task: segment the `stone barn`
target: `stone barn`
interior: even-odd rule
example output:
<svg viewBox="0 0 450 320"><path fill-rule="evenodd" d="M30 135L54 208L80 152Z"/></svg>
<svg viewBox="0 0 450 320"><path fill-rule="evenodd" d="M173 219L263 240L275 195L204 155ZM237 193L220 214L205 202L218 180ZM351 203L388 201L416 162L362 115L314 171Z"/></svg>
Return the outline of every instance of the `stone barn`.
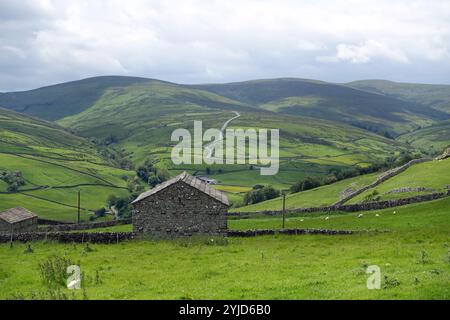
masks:
<svg viewBox="0 0 450 320"><path fill-rule="evenodd" d="M134 210L132 219L134 232L159 237L189 236L195 234L218 235L224 235L227 230L227 219L226 215L229 204L226 194L213 188L203 181L184 172L180 175L155 187L149 191L143 193L132 203Z"/></svg>
<svg viewBox="0 0 450 320"><path fill-rule="evenodd" d="M0 212L0 233L9 233L13 232L15 233L28 232L32 232L37 230L38 220L38 216L24 208L19 207L13 208L3 212Z"/></svg>

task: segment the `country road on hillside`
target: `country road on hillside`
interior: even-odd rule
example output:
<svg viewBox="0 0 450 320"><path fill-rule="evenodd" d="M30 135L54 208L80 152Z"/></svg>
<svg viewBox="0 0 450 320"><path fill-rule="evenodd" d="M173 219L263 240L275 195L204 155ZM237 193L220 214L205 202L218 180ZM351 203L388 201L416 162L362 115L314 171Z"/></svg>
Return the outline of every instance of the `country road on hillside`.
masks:
<svg viewBox="0 0 450 320"><path fill-rule="evenodd" d="M230 123L241 116L239 112L235 111L231 111L235 114L235 116L231 118L224 122L224 123L220 130L222 134L222 135L221 139L216 140L205 145L204 148L207 152L206 156L205 157L206 159L210 159L212 155L212 146L215 144L224 140L224 137L225 131Z"/></svg>

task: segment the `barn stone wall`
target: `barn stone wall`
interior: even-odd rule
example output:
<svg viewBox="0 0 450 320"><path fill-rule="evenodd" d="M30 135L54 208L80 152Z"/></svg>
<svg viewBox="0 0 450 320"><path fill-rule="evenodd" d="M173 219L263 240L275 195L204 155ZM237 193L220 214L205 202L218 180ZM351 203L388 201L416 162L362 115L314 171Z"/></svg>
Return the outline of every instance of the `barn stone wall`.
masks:
<svg viewBox="0 0 450 320"><path fill-rule="evenodd" d="M30 219L19 222L12 225L2 220L0 220L0 233L23 232L33 232L37 230L38 223L38 219L39 218L35 217Z"/></svg>
<svg viewBox="0 0 450 320"><path fill-rule="evenodd" d="M199 190L181 181L179 181L152 195L134 204L133 220L133 229L136 234L144 234L156 237L164 237L189 236L194 234L223 235L227 233L227 206L211 197Z"/></svg>

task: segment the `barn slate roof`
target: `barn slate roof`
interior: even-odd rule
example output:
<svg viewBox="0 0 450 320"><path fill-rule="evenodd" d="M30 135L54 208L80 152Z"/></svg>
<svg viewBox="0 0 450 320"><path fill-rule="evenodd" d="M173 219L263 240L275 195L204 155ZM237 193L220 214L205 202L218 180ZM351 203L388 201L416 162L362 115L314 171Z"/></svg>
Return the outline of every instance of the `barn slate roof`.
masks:
<svg viewBox="0 0 450 320"><path fill-rule="evenodd" d="M10 224L14 224L27 220L37 217L38 216L26 209L21 207L16 207L18 208L13 208L0 213L0 220L2 220Z"/></svg>
<svg viewBox="0 0 450 320"><path fill-rule="evenodd" d="M229 202L227 197L225 193L219 190L214 189L205 182L193 176L188 174L187 172L183 172L183 173L175 177L156 186L152 189L148 191L141 194L136 200L132 202L133 204L138 202L152 195L157 193L170 186L176 183L181 181L191 186L213 198L222 203L228 206Z"/></svg>

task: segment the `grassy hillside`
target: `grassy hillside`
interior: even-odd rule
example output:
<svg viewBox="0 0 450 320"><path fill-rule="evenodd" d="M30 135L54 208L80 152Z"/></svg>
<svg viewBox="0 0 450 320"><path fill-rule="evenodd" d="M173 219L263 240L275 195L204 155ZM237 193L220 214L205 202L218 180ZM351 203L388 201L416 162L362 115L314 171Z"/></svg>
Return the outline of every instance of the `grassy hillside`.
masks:
<svg viewBox="0 0 450 320"><path fill-rule="evenodd" d="M427 162L412 166L405 171L381 184L372 190L368 190L350 201L352 203L362 202L366 196L375 190L378 191L381 198L380 200L386 200L409 197L424 193L441 192L447 191L450 186L450 159ZM421 191L412 190L416 188L424 188L427 190ZM404 188L414 188L410 190L398 190Z"/></svg>
<svg viewBox="0 0 450 320"><path fill-rule="evenodd" d="M401 136L397 139L400 141L409 144L416 148L433 152L440 152L450 145L450 121L438 123L428 127L423 128Z"/></svg>
<svg viewBox="0 0 450 320"><path fill-rule="evenodd" d="M445 112L450 113L450 85L436 85L426 84L404 83L395 82L383 80L363 80L352 82L347 84L348 86L364 90L388 95L395 98L399 98L408 101L419 103L423 105L432 107Z"/></svg>
<svg viewBox="0 0 450 320"><path fill-rule="evenodd" d="M427 126L439 120L447 120L450 115L435 109L435 102L423 101L419 99L407 101L381 94L356 89L348 86L311 80L286 78L282 79L258 80L234 83L185 86L151 79L109 76L85 79L22 92L0 93L0 106L46 119L55 120L79 114L95 104L103 95L132 86L146 84L151 82L162 85L149 88L155 96L154 100L168 93L162 88L176 87L180 94L170 96L167 101L162 101L163 105L173 104L202 105L222 109L253 106L285 114L305 116L342 122L383 134L394 136L408 132L420 126ZM445 104L445 94L438 100ZM202 89L201 93L193 89ZM204 91L209 91L209 97Z"/></svg>
<svg viewBox="0 0 450 320"><path fill-rule="evenodd" d="M399 143L354 127L311 118L294 117L253 108L236 101L209 92L157 82L151 82L122 88L110 89L91 107L79 114L59 120L59 124L72 129L82 136L114 140L117 148L127 149L135 163L139 163L150 157L159 161L158 165L167 168L174 175L184 170L199 174L205 174L209 170L209 176L228 188L239 186L250 187L256 184L272 184L278 188L286 188L306 175L324 175L333 167L364 166L404 150L405 146ZM280 173L275 176L261 176L259 170L247 165L188 165L174 166L170 158L170 153L175 143L170 141L171 133L178 128L186 128L192 132L194 120L202 120L204 129L219 128L229 119L235 116L230 110L238 110L241 116L230 123L229 128L271 128L280 129Z"/></svg>
<svg viewBox="0 0 450 320"><path fill-rule="evenodd" d="M364 175L340 181L333 184L324 186L310 190L302 192L290 194L286 196L286 208L291 209L311 207L326 206L331 205L337 202L341 199L341 195L347 190L356 190L375 181L377 174ZM238 208L231 210L237 212L250 212L270 210L282 210L282 197L270 200L251 205Z"/></svg>
<svg viewBox="0 0 450 320"><path fill-rule="evenodd" d="M252 238L232 238L216 242L206 239L196 239L173 241L134 241L113 245L90 245L91 251L85 251L85 245L62 244L37 242L31 244L34 253L25 254L26 244L15 243L11 249L8 244L0 244L2 261L0 265L1 299L49 297L50 291L41 281L38 264L55 255L78 262L86 280L83 284L85 297L89 299L445 299L450 299L450 260L448 244L450 225L448 210L450 199L441 200L399 208L394 216L392 209L366 213L363 218L356 218L358 213L330 216L327 221L322 214L288 219L288 227L330 228L337 229L384 230L388 232L364 232L355 235L337 236L312 235L306 236L268 236ZM280 228L280 217L259 219L233 220L229 223L233 229L262 228ZM366 268L372 264L380 267L382 283L381 290L368 290ZM61 293L72 296L68 290L61 287ZM77 292L75 298L82 298L82 292Z"/></svg>
<svg viewBox="0 0 450 320"><path fill-rule="evenodd" d="M287 114L313 117L347 123L382 134L386 133L393 136L407 132L419 126L428 125L439 119L448 119L449 115L442 112L417 103L404 101L381 94L376 94L341 85L317 81L298 79L269 79L223 84L208 84L194 87L210 91L224 96L269 110Z"/></svg>
<svg viewBox="0 0 450 320"><path fill-rule="evenodd" d="M108 76L104 77L97 77L54 85L33 90L20 92L0 93L0 106L48 120L54 120L81 112L93 104L103 93L107 89L111 87L130 85L136 83L147 82L149 79L131 77L121 77Z"/></svg>
<svg viewBox="0 0 450 320"><path fill-rule="evenodd" d="M138 164L150 158L158 162L158 166L166 168L174 175L184 170L203 175L207 172L210 177L217 180L222 188L230 190L237 187L243 188L240 192L232 191L230 197L234 203L240 202L246 189L256 184L271 184L280 189L285 189L307 175L325 175L334 167L365 166L409 148L404 142L411 142L415 148L426 138L424 129L411 133L411 140L406 134L397 142L355 127L362 127L385 135L394 135L431 124L447 115L422 105L347 87L318 81L295 79L262 80L218 85L184 86L150 79L115 77L99 77L18 93L4 94L0 98L11 108L53 119L58 119L57 123L86 138L94 138L105 145L110 144L127 152L134 163ZM178 128L192 129L194 120L203 120L204 129L219 128L234 115L231 111L238 111L242 115L231 123L229 127L250 128L279 128L281 134L280 171L277 176L260 176L259 170L246 165L192 165L174 166L169 158L174 143L170 141L171 133ZM17 152L66 160L71 157L76 160L82 159L102 164L103 157L94 146L66 132L60 135L57 125L45 123L44 127L54 129L43 132L38 120L34 120L33 127L21 127L23 133L20 139L13 135L8 137L6 132L17 130L7 121L3 121L4 134L0 145L2 152ZM39 140L47 137L50 142L43 144Z"/></svg>
<svg viewBox="0 0 450 320"><path fill-rule="evenodd" d="M12 207L23 206L42 217L72 221L76 219L77 192L81 189L82 199L82 218L87 219L91 212L104 206L107 196L111 194L127 195L125 176L133 176L134 173L116 168L104 158L101 152L93 145L85 140L70 133L57 125L0 108L0 172L20 172L26 184L18 186L18 190L8 190L9 184L4 181L0 182L0 210L4 210Z"/></svg>
<svg viewBox="0 0 450 320"><path fill-rule="evenodd" d="M350 200L349 203L359 203L365 200L365 198L376 190L379 194L380 200L389 200L409 197L436 192L446 192L450 186L450 177L447 172L450 172L450 159L445 160L427 162L414 165L405 171L372 189L368 190L356 197ZM286 200L286 208L291 209L332 205L341 199L342 194L368 185L376 180L379 173L374 173L344 180L328 185L302 192L287 195ZM241 212L250 212L270 210L282 210L282 197L262 202L256 204L233 209L232 211ZM420 190L417 188L425 188L425 190Z"/></svg>

